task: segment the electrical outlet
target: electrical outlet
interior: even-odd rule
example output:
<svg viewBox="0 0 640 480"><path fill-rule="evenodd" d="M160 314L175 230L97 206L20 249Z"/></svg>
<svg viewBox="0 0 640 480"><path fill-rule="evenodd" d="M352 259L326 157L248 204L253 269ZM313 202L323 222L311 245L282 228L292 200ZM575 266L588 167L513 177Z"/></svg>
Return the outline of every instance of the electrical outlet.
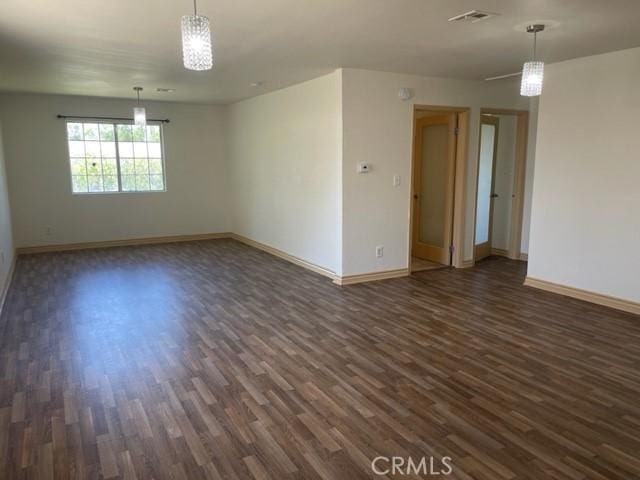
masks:
<svg viewBox="0 0 640 480"><path fill-rule="evenodd" d="M377 246L375 251L377 259L383 257L384 253L384 246Z"/></svg>
<svg viewBox="0 0 640 480"><path fill-rule="evenodd" d="M51 226L46 226L45 229L45 235L48 237L52 235L53 230Z"/></svg>
<svg viewBox="0 0 640 480"><path fill-rule="evenodd" d="M396 187L400 186L401 182L401 178L400 175L394 175L393 180L393 186Z"/></svg>
<svg viewBox="0 0 640 480"><path fill-rule="evenodd" d="M5 255L4 250L0 249L0 263L4 264L5 262Z"/></svg>

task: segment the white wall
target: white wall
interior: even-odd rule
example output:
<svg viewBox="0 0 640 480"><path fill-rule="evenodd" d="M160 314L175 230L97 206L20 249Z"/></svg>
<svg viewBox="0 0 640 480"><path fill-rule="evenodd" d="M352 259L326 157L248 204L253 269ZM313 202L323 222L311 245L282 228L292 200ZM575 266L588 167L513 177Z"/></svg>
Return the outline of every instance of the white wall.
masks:
<svg viewBox="0 0 640 480"><path fill-rule="evenodd" d="M337 72L291 87L234 104L230 108L229 128L230 156L234 210L235 216L234 232L285 252L321 267L340 274L341 204L340 176L341 152L341 74Z"/></svg>
<svg viewBox="0 0 640 480"><path fill-rule="evenodd" d="M0 122L0 299L8 280L8 276L13 259L14 249L10 206L7 185L4 153L2 124Z"/></svg>
<svg viewBox="0 0 640 480"><path fill-rule="evenodd" d="M517 133L517 115L499 115L498 141L495 170L494 193L500 195L494 199L492 222L492 247L497 249L508 250L509 248L513 200L512 196L513 190Z"/></svg>
<svg viewBox="0 0 640 480"><path fill-rule="evenodd" d="M191 105L163 102L145 102L148 118L169 118L172 122L163 126L167 185L167 192L85 195L72 195L66 144L65 121L56 118L57 114L130 117L133 100L126 100L65 96L16 94L1 94L0 99L0 116L4 127L5 151L14 224L14 236L17 247L188 234L227 232L231 227L230 200L225 145L225 107ZM46 226L51 226L52 236L45 235Z"/></svg>
<svg viewBox="0 0 640 480"><path fill-rule="evenodd" d="M534 183L528 273L530 277L633 301L640 302L640 136L638 130L640 59L640 48L627 50L549 65L545 74L545 85L539 108L538 135Z"/></svg>
<svg viewBox="0 0 640 480"><path fill-rule="evenodd" d="M527 110L529 105L527 100L519 96L517 81L483 82L433 78L351 69L343 69L343 171L343 273L347 275L406 268L408 261L410 173L414 105L471 107L469 147L466 184L465 259L471 259L473 248L473 229L480 107L489 107ZM397 92L402 87L412 88L415 95L411 101L403 102L398 99ZM355 173L357 164L365 160L373 165L373 171L365 175ZM375 258L376 245L385 245L384 258ZM402 181L400 187L393 187L392 179L395 174L401 175Z"/></svg>

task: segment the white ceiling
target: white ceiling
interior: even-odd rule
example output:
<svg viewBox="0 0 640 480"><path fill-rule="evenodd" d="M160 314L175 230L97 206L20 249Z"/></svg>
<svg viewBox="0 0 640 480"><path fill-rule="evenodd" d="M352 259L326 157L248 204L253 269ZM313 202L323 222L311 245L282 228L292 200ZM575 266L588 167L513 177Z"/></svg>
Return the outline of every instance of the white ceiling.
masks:
<svg viewBox="0 0 640 480"><path fill-rule="evenodd" d="M543 21L556 25L539 36L539 52L545 61L552 62L631 47L640 46L640 0L198 0L199 12L210 17L214 36L214 70L207 72L190 72L182 68L179 24L180 16L192 12L192 0L0 0L0 89L120 97L133 97L133 85L145 86L144 98L211 103L226 103L307 80L343 66L423 75L476 79L518 71L530 52L532 38L521 30L528 22ZM447 18L476 8L502 15L477 23L448 23ZM175 93L156 93L156 87L177 88ZM252 82L264 82L259 87L250 87Z"/></svg>

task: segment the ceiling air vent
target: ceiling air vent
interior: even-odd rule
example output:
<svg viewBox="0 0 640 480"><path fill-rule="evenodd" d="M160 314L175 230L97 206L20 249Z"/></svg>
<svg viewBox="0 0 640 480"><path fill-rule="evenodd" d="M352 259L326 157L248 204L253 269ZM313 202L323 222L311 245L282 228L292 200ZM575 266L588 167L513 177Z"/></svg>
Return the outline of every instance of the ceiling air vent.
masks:
<svg viewBox="0 0 640 480"><path fill-rule="evenodd" d="M448 19L449 22L453 22L464 21L473 23L481 21L497 15L498 14L474 10L452 17Z"/></svg>

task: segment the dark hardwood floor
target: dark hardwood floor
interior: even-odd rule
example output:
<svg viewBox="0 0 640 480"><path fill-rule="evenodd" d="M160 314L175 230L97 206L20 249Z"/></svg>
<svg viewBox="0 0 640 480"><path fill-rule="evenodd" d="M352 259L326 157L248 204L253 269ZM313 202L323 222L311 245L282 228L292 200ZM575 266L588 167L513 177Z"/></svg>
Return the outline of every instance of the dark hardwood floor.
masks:
<svg viewBox="0 0 640 480"><path fill-rule="evenodd" d="M523 287L524 265L501 259L489 259L470 270L434 270L405 278L339 288L327 279L231 240L214 241L21 256L0 324L0 477L6 479L39 478L214 479L355 479L372 477L371 462L376 456L426 458L452 457L453 475L430 478L485 479L640 479L640 317Z"/></svg>

